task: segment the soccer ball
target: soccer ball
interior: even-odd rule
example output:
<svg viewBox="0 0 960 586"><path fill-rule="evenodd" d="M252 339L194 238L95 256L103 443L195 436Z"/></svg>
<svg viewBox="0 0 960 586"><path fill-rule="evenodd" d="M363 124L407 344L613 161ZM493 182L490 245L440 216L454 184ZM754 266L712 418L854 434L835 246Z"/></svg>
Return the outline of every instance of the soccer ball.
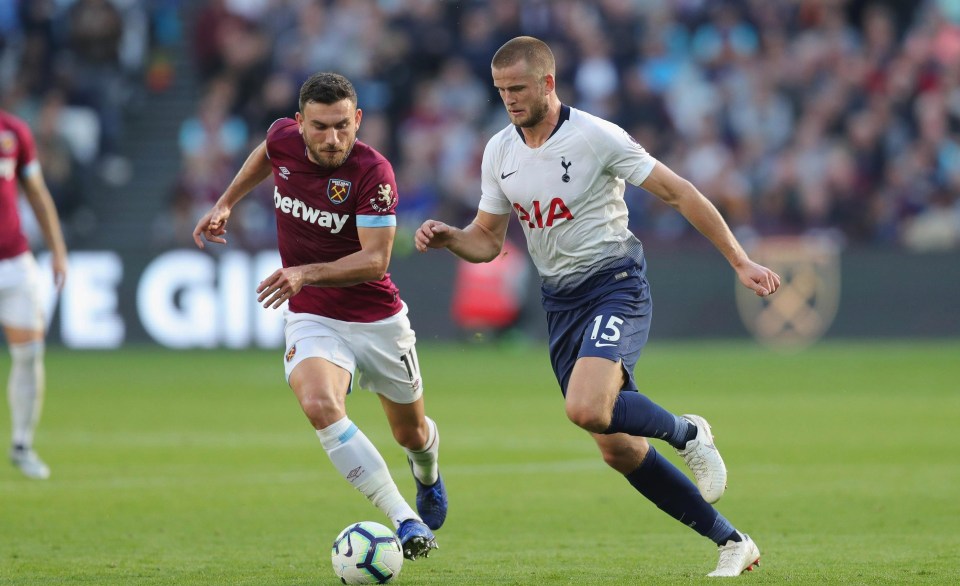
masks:
<svg viewBox="0 0 960 586"><path fill-rule="evenodd" d="M389 582L400 573L404 559L400 543L393 531L382 524L370 521L362 521L348 526L338 535L333 544L331 554L333 569L343 584L384 584Z"/></svg>

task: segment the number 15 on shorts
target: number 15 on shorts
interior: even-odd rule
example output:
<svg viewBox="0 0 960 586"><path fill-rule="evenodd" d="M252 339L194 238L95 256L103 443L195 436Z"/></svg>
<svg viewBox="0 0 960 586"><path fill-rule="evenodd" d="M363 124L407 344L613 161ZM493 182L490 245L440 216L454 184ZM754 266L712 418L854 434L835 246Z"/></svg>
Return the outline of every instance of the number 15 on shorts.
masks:
<svg viewBox="0 0 960 586"><path fill-rule="evenodd" d="M611 347L616 346L621 337L621 331L620 327L625 321L617 316L612 316L607 317L601 314L596 316L593 320L593 324L590 337L590 340L594 342L596 347Z"/></svg>

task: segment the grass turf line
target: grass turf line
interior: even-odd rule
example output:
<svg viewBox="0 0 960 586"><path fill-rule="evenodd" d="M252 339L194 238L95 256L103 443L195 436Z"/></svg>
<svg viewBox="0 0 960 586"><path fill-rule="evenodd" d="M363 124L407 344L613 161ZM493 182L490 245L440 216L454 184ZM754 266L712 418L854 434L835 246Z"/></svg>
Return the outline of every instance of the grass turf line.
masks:
<svg viewBox="0 0 960 586"><path fill-rule="evenodd" d="M336 584L329 562L329 546L339 530L355 520L386 520L335 473L282 378L281 352L241 351L176 352L145 348L108 352L71 352L54 348L48 350L48 397L36 447L54 470L49 482L30 482L9 465L0 469L0 584ZM793 356L778 355L748 343L654 343L645 352L636 372L641 389L671 411L700 413L710 419L730 471L730 488L718 507L737 527L753 535L764 554L761 569L741 579L753 583L956 584L960 538L949 520L960 516L954 488L960 485L960 440L953 431L960 411L960 342L830 342ZM703 583L717 561L714 545L659 512L602 463L591 440L566 420L544 347L537 346L423 345L419 348L429 413L441 425L441 465L451 498L450 517L437 536L442 548L429 559L406 563L397 584L628 584ZM401 449L394 444L377 402L369 393L357 391L347 401L351 417L380 448L402 492L411 502L415 491ZM9 435L8 414L0 416L0 434ZM9 358L0 357L0 373L8 372ZM658 442L658 449L675 461L671 450Z"/></svg>

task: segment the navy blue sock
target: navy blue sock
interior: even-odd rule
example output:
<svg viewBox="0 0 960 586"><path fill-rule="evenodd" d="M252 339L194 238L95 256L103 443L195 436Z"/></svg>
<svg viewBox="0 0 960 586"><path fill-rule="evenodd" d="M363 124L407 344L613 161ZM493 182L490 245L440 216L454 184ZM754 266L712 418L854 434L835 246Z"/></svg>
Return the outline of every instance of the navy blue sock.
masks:
<svg viewBox="0 0 960 586"><path fill-rule="evenodd" d="M693 482L665 458L660 456L651 445L648 452L640 467L625 476L632 486L664 512L720 545L725 543L735 531L732 525L711 505L704 500Z"/></svg>
<svg viewBox="0 0 960 586"><path fill-rule="evenodd" d="M625 391L619 393L614 405L610 426L602 433L607 434L619 433L665 440L675 447L682 449L686 444L684 440L690 426L688 421L667 411L639 392Z"/></svg>

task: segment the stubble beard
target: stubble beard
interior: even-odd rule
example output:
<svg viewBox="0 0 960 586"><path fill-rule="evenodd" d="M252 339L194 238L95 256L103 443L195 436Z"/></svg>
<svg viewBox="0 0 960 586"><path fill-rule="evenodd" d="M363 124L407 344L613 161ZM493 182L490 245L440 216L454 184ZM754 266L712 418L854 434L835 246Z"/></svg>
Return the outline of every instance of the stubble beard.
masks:
<svg viewBox="0 0 960 586"><path fill-rule="evenodd" d="M335 153L323 150L320 146L308 145L307 146L312 156L313 162L323 170L328 171L332 171L343 165L352 150L352 146L344 151L338 151Z"/></svg>
<svg viewBox="0 0 960 586"><path fill-rule="evenodd" d="M549 107L546 99L537 102L530 107L529 112L525 120L523 119L518 119L515 123L515 125L523 128L533 128L543 121L546 117Z"/></svg>

